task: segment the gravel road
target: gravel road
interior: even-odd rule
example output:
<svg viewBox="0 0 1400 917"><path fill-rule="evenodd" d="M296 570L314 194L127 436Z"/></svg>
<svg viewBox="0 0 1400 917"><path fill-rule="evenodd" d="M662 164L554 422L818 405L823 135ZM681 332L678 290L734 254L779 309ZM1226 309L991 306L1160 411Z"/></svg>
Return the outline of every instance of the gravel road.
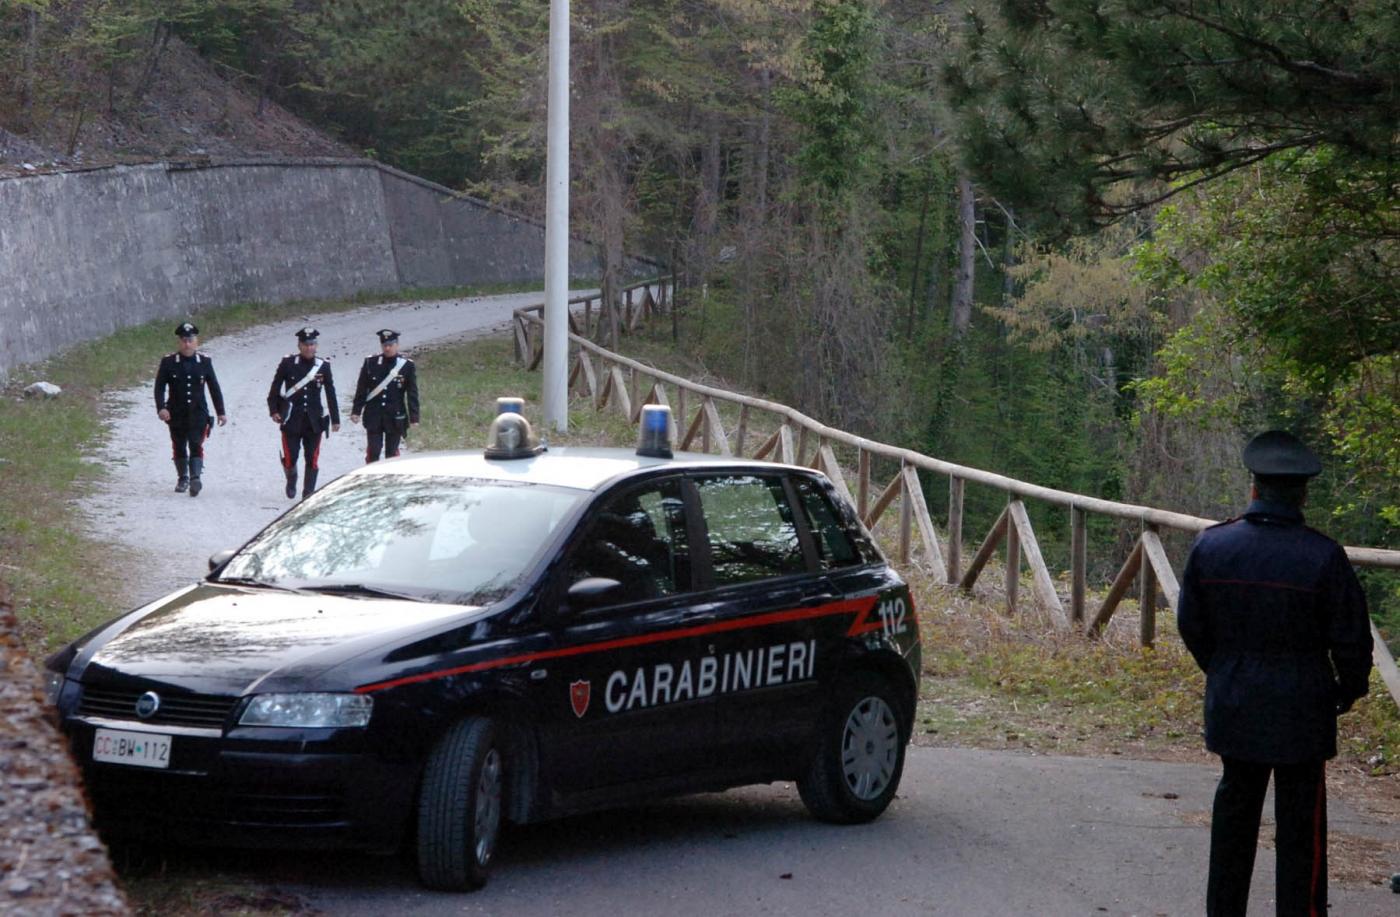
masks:
<svg viewBox="0 0 1400 917"><path fill-rule="evenodd" d="M198 499L176 493L167 427L156 417L152 395L154 373L139 386L112 395L106 404L112 433L96 459L111 469L98 488L81 502L91 536L128 552L121 565L128 574L122 595L132 607L153 599L204 575L210 553L240 545L292 504L282 492L285 482L278 459L280 444L277 426L269 419L265 396L279 358L296 350L295 331L309 323L320 330L319 356L330 358L342 415L341 431L322 444L320 486L362 464L365 438L362 428L349 422L349 409L362 357L378 351L377 330L389 326L402 332L401 348L410 356L415 347L480 336L507 327L514 309L542 301L542 292L376 305L342 313L289 317L276 323L201 342L201 350L212 358L225 397L228 425L215 428L206 444L205 487Z"/></svg>

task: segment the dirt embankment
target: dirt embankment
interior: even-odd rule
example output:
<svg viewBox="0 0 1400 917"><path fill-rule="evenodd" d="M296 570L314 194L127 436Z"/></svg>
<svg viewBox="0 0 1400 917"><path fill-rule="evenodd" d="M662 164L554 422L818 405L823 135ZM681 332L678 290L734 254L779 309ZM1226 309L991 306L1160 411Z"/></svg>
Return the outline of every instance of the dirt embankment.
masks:
<svg viewBox="0 0 1400 917"><path fill-rule="evenodd" d="M0 105L0 177L105 166L120 163L201 157L227 158L287 157L354 157L360 153L319 130L272 102L225 78L191 47L173 37L159 58L159 65L148 89L135 101L120 99L110 109L105 93L94 90L71 109L50 111L31 118L33 123L23 129L16 117L6 118Z"/></svg>
<svg viewBox="0 0 1400 917"><path fill-rule="evenodd" d="M55 726L46 718L39 671L15 637L16 621L5 593L0 585L0 911L15 917L56 914L121 915L130 911L118 887L105 848L92 829L77 770Z"/></svg>

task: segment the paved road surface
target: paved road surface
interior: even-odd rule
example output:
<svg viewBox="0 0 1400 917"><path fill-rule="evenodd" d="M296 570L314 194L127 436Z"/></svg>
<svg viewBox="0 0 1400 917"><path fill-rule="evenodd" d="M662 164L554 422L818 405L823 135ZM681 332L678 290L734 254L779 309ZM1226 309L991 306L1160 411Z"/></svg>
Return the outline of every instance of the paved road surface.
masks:
<svg viewBox="0 0 1400 917"><path fill-rule="evenodd" d="M232 877L275 884L331 916L509 914L521 917L660 915L954 915L961 917L1092 917L1114 915L1190 917L1204 913L1204 872L1208 847L1206 820L1217 772L1208 766L941 748L913 748L897 801L882 819L865 826L833 827L810 820L790 784L754 787L514 829L505 836L494 876L485 889L465 895L421 890L406 859L352 854L286 854L213 851L198 854L196 863L215 864ZM1400 897L1383 888L1333 885L1331 916L1392 917L1400 913ZM1333 831L1394 839L1398 829L1332 804ZM1273 853L1259 850L1250 913L1273 914Z"/></svg>
<svg viewBox="0 0 1400 917"><path fill-rule="evenodd" d="M226 400L229 425L215 428L206 445L205 489L197 499L175 492L168 431L155 414L152 392L155 364L146 383L113 395L107 403L112 432L98 459L112 471L83 505L93 537L124 547L131 553L124 566L142 571L130 579L125 597L132 606L154 599L205 574L210 553L239 546L292 504L283 494L284 481L279 462L280 438L266 407L266 392L279 358L296 350L295 331L308 323L321 330L319 356L330 357L342 415L341 431L322 444L320 486L363 463L364 433L348 416L362 357L379 350L375 330L389 326L401 331L405 353L421 345L477 336L506 326L514 309L542 301L541 292L372 306L344 313L297 317L203 342L201 349L212 357Z"/></svg>

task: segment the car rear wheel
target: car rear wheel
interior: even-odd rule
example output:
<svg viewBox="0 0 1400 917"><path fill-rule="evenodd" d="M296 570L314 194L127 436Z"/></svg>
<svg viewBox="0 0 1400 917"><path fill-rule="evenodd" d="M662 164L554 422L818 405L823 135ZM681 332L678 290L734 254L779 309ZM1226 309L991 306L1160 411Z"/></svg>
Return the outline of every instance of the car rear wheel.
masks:
<svg viewBox="0 0 1400 917"><path fill-rule="evenodd" d="M873 820L886 809L896 793L904 762L906 739L902 732L899 701L888 682L875 674L861 672L839 682L822 724L816 751L805 775L797 782L800 796L813 817L833 823L850 824Z"/></svg>
<svg viewBox="0 0 1400 917"><path fill-rule="evenodd" d="M425 886L445 890L473 890L486 884L500 832L505 771L505 760L496 741L494 726L489 719L474 717L459 721L445 734L431 753L424 773L418 809L417 849L419 878Z"/></svg>

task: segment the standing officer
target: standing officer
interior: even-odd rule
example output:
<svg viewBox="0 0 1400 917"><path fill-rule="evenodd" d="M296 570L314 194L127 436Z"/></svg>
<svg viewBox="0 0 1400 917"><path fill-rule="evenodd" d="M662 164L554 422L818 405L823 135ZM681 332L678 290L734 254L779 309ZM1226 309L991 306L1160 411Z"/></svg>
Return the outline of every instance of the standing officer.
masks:
<svg viewBox="0 0 1400 917"><path fill-rule="evenodd" d="M1242 459L1253 475L1252 501L1242 516L1207 529L1196 540L1185 568L1178 608L1179 633L1206 676L1205 737L1207 748L1222 757L1223 772L1214 801L1206 912L1215 917L1245 915L1264 798L1271 772L1275 786L1277 915L1325 914L1327 909L1325 761L1336 755L1337 718L1367 693L1373 644L1364 595L1342 546L1302 522L1308 480L1322 471L1319 459L1305 444L1286 432L1270 431L1256 436L1246 445Z"/></svg>
<svg viewBox="0 0 1400 917"><path fill-rule="evenodd" d="M366 464L378 461L382 447L386 458L398 457L400 441L407 433L410 425L419 423L419 401L415 366L412 360L398 354L399 332L383 328L377 333L381 344L381 354L367 356L361 368L352 406L351 421L359 424L362 413L367 434Z"/></svg>
<svg viewBox="0 0 1400 917"><path fill-rule="evenodd" d="M310 326L297 331L298 353L288 355L280 361L268 392L267 401L272 420L280 425L282 435L281 458L286 480L285 494L289 498L296 498L296 467L299 451L305 450L305 467L302 497L310 496L315 491L321 436L340 430L340 415L329 361L316 355L319 332ZM325 394L325 409L322 405L323 389Z"/></svg>
<svg viewBox="0 0 1400 917"><path fill-rule="evenodd" d="M187 492L196 498L202 489L203 443L212 425L205 394L206 385L213 401L218 423L222 427L227 421L222 393L209 357L198 351L198 328L186 321L174 330L179 340L178 350L163 357L159 365L154 387L154 396L158 417L168 424L177 476L176 492Z"/></svg>

